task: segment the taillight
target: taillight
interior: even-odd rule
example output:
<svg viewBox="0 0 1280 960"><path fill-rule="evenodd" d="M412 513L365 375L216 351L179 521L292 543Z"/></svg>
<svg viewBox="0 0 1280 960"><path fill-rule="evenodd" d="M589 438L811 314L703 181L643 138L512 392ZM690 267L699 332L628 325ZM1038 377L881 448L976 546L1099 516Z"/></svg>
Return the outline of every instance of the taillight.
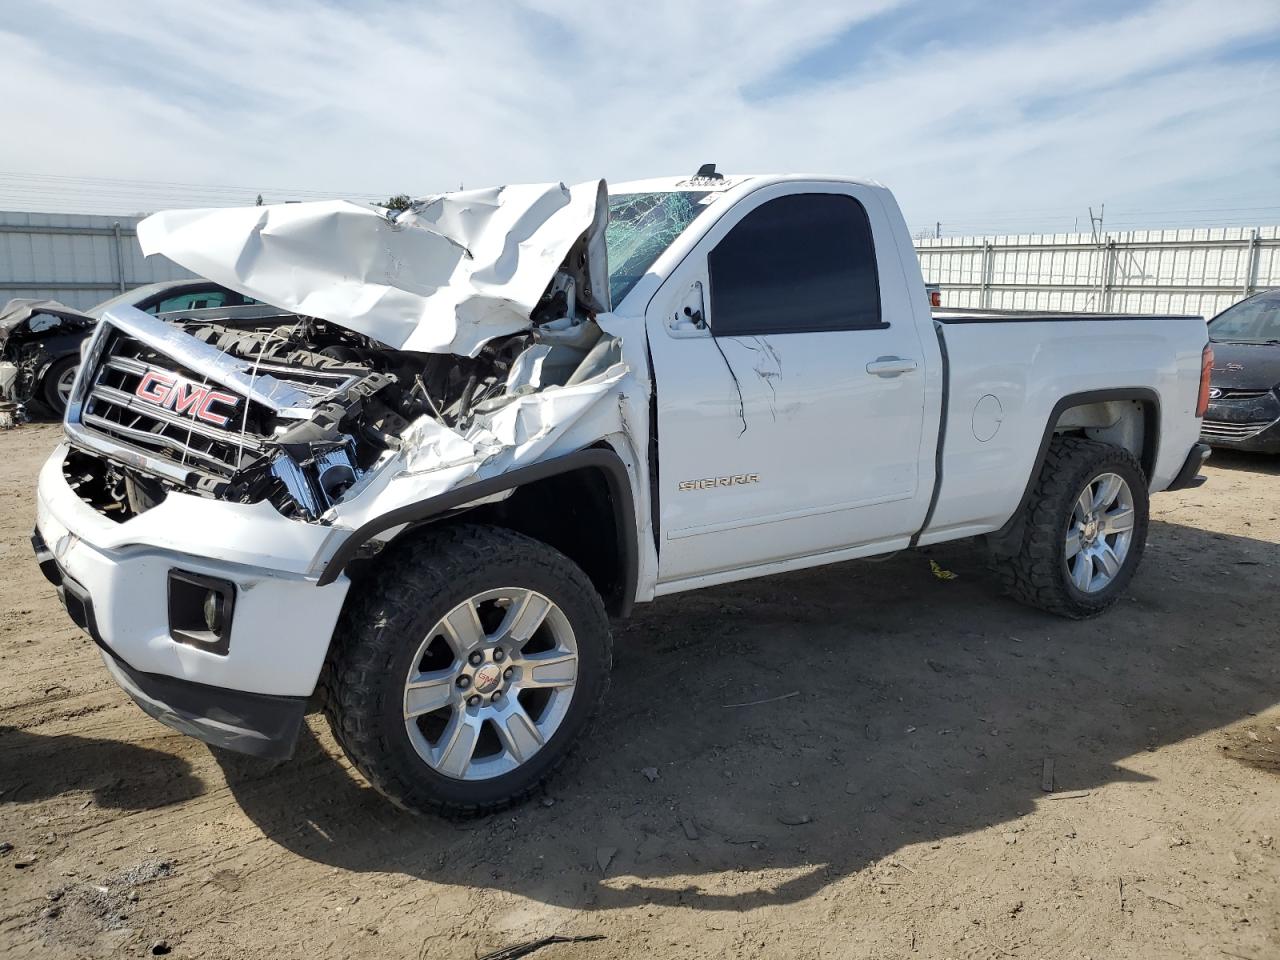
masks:
<svg viewBox="0 0 1280 960"><path fill-rule="evenodd" d="M939 290L930 291L930 302L932 307L941 307L941 294Z"/></svg>
<svg viewBox="0 0 1280 960"><path fill-rule="evenodd" d="M1199 392L1195 414L1196 418L1203 418L1207 411L1209 401L1210 385L1214 354L1211 344L1206 344L1202 352L1202 362Z"/></svg>

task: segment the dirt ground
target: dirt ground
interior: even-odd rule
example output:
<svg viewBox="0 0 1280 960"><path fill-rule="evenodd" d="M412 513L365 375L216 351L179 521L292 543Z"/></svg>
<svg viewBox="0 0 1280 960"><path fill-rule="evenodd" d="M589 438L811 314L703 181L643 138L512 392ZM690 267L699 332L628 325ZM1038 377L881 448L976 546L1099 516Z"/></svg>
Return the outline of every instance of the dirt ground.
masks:
<svg viewBox="0 0 1280 960"><path fill-rule="evenodd" d="M1072 624L1019 606L1001 595L981 549L967 542L878 562L857 562L661 600L616 627L614 686L597 732L540 801L466 824L411 816L387 806L350 769L317 715L293 760L277 765L216 753L149 720L110 682L91 643L69 622L30 556L34 476L58 428L33 424L0 436L0 872L0 950L6 957L77 956L467 958L550 934L604 938L545 947L538 960L673 957L933 958L1280 957L1280 461L1219 454L1202 489L1157 497L1147 555L1129 598L1098 620ZM930 575L929 557L960 576L947 582Z"/></svg>

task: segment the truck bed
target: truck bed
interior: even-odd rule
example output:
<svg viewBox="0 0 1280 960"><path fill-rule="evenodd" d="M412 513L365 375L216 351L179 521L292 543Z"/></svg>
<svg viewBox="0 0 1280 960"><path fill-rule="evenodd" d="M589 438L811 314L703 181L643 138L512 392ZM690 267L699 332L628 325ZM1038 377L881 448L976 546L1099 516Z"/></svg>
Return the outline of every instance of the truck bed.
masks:
<svg viewBox="0 0 1280 960"><path fill-rule="evenodd" d="M1005 523L1021 502L1038 457L1062 409L1105 399L1132 405L1140 414L1133 439L1147 453L1141 458L1153 491L1163 490L1180 470L1187 451L1198 439L1199 422L1194 417L1202 350L1207 338L1203 318L1189 317L934 308L932 314L943 355L943 424L939 446L937 502L920 542L924 544L991 531ZM1118 439L1109 432L1106 418L1124 412L1112 407L1085 432L1100 439Z"/></svg>

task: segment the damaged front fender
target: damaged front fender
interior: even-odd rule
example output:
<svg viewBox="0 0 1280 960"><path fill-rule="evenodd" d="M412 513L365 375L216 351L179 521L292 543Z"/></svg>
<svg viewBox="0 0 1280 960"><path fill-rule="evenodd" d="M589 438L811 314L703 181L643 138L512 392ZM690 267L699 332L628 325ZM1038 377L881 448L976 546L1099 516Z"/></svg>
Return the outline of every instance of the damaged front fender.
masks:
<svg viewBox="0 0 1280 960"><path fill-rule="evenodd" d="M412 502L379 515L351 532L339 545L325 566L317 581L318 587L333 583L368 544L384 533L433 519L454 510L509 493L522 486L575 470L595 469L604 473L614 508L615 527L621 538L618 545L622 585L620 596L623 605L614 612L624 617L636 595L641 560L637 536L636 505L627 468L617 453L605 443L513 469Z"/></svg>
<svg viewBox="0 0 1280 960"><path fill-rule="evenodd" d="M367 531L361 542L408 522L385 519L448 496L449 509L493 496L492 484L502 478L502 491L517 488L523 481L504 482L537 464L558 459L609 436L630 436L623 399L633 379L627 362L619 360L597 374L579 383L546 386L536 392L510 398L491 412L476 416L465 429L450 427L431 418L422 418L403 433L401 447L326 515L325 521L347 529Z"/></svg>

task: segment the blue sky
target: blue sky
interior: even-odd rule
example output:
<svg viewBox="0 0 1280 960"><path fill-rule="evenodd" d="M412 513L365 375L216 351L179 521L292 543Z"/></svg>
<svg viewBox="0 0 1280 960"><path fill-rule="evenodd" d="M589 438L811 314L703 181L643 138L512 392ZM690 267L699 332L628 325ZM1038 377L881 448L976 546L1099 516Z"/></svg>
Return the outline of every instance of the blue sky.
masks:
<svg viewBox="0 0 1280 960"><path fill-rule="evenodd" d="M122 213L162 208L339 195L362 199L517 181L623 179L690 171L708 159L731 171L807 171L873 177L893 187L915 231L942 221L944 233L1068 231L1104 202L1110 227L1280 223L1280 2L1273 0L1006 3L989 0L862 0L846 3L776 0L585 4L566 0L428 3L391 0L264 4L251 0L28 0L7 11L0 32L8 89L0 105L0 208Z"/></svg>

